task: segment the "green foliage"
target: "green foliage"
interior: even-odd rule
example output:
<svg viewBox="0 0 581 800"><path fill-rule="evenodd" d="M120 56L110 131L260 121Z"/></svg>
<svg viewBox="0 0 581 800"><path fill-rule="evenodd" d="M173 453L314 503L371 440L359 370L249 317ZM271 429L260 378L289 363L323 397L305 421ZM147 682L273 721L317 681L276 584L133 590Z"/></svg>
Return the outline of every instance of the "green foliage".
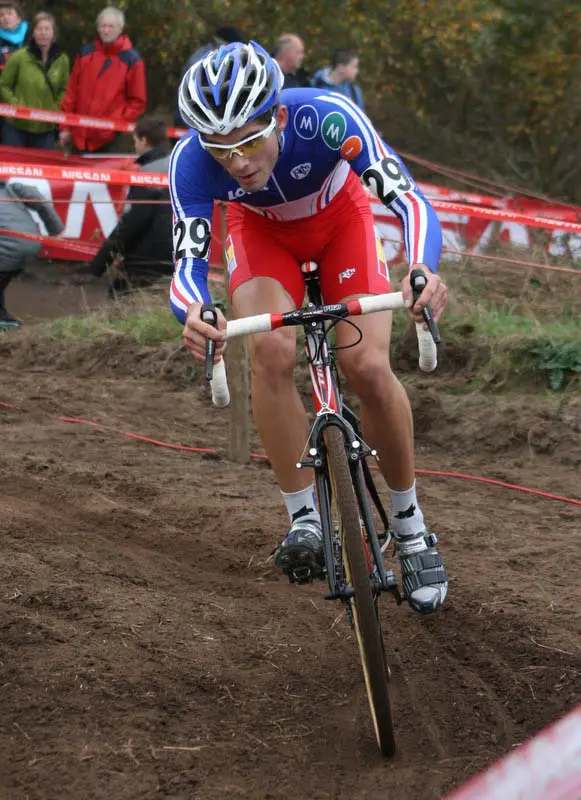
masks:
<svg viewBox="0 0 581 800"><path fill-rule="evenodd" d="M563 388L573 374L581 372L581 340L559 343L555 343L544 340L535 342L530 346L529 351L537 360L538 367L547 373L550 389L557 390Z"/></svg>

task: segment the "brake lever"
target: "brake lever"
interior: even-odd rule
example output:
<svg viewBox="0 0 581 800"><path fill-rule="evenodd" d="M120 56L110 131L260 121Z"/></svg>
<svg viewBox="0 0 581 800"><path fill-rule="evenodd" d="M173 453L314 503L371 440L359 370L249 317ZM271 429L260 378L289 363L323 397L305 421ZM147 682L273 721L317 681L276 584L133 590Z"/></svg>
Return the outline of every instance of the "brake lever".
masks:
<svg viewBox="0 0 581 800"><path fill-rule="evenodd" d="M419 269L413 269L410 275L410 281L414 303L418 300L423 290L427 284L427 279L423 270ZM440 344L441 341L438 327L433 317L430 306L425 306L422 310L422 315L424 320L428 327L430 333L435 344Z"/></svg>
<svg viewBox="0 0 581 800"><path fill-rule="evenodd" d="M206 380L211 381L213 377L213 370L214 358L216 347L216 343L214 339L206 339L205 356L205 376ZM200 316L201 320L211 325L217 329L218 325L218 317L216 309L212 304L203 304L200 311Z"/></svg>

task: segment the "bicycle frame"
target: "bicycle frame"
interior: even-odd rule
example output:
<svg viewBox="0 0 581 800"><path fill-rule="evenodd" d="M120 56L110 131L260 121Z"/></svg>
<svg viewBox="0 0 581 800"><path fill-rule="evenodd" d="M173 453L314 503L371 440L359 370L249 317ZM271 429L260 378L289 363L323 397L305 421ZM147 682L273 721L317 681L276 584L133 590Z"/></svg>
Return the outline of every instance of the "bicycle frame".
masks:
<svg viewBox="0 0 581 800"><path fill-rule="evenodd" d="M325 428L333 424L341 429L348 455L351 473L365 533L370 572L374 575L374 592L389 591L401 602L396 579L393 571L385 569L383 554L366 490L370 492L387 533L388 519L372 479L365 460L369 455L376 455L362 441L359 432L357 417L344 406L331 349L328 343L327 331L324 320L314 320L305 324L305 349L309 366L312 385L315 421L309 435L308 449L309 459L298 463L297 468L313 467L315 474L315 482L319 501L329 592L325 595L326 599L348 599L352 592L343 579L341 563L337 563L335 552L335 532L332 527L332 494L323 435ZM314 311L324 306L318 281L317 266L310 261L302 266L309 301L308 309Z"/></svg>

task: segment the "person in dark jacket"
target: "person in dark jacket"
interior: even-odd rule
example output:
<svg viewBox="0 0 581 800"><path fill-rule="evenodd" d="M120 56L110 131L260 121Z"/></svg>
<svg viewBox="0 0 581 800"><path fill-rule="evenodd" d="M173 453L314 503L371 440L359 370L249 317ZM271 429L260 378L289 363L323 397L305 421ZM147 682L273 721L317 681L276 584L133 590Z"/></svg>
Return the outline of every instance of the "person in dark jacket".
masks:
<svg viewBox="0 0 581 800"><path fill-rule="evenodd" d="M144 62L138 52L134 49L128 36L122 34L125 23L123 12L116 8L106 6L97 19L97 37L93 42L82 47L75 60L67 91L61 105L63 112L82 114L88 116L133 122L146 110L146 87ZM118 137L116 131L65 126L61 127L59 138L61 145L65 146L72 140L73 148L78 152L111 152Z"/></svg>
<svg viewBox="0 0 581 800"><path fill-rule="evenodd" d="M343 94L355 103L359 108L364 109L363 97L360 87L355 83L359 70L359 58L356 52L348 49L339 49L333 55L331 66L317 71L313 77L312 85L317 88L322 88Z"/></svg>
<svg viewBox="0 0 581 800"><path fill-rule="evenodd" d="M97 277L102 276L109 267L110 276L109 295L128 293L133 288L148 286L156 282L164 275L171 276L173 272L172 215L168 188L162 188L132 186L128 192L126 210L115 228L106 240L90 263L89 269ZM169 151L167 129L164 122L150 118L143 118L137 123L133 133L135 149L138 156L135 163L143 171L167 174L169 163ZM146 200L157 201L150 204Z"/></svg>
<svg viewBox="0 0 581 800"><path fill-rule="evenodd" d="M284 89L307 87L311 85L308 75L302 67L305 56L305 48L303 40L297 34L284 34L278 37L273 50L273 56L281 68L285 78Z"/></svg>
<svg viewBox="0 0 581 800"><path fill-rule="evenodd" d="M20 3L16 0L0 0L0 71L4 68L7 58L11 53L24 45L28 31L28 23L22 19L22 11Z"/></svg>
<svg viewBox="0 0 581 800"><path fill-rule="evenodd" d="M32 35L27 45L13 54L0 74L0 97L4 103L57 111L66 91L70 70L69 56L61 50L56 40L56 25L54 17L45 11L36 15L32 27ZM2 132L2 144L17 147L31 147L41 149L51 149L54 145L56 128L54 124L35 120L13 119L9 121L5 120Z"/></svg>
<svg viewBox="0 0 581 800"><path fill-rule="evenodd" d="M13 181L9 184L0 182L0 202L0 221L0 228L18 233L38 235L40 231L30 211L36 211L51 236L59 235L64 229L64 225L51 203L35 187ZM4 235L0 235L0 329L19 328L21 323L7 311L5 303L5 291L11 281L24 269L27 259L37 257L41 247L40 242Z"/></svg>

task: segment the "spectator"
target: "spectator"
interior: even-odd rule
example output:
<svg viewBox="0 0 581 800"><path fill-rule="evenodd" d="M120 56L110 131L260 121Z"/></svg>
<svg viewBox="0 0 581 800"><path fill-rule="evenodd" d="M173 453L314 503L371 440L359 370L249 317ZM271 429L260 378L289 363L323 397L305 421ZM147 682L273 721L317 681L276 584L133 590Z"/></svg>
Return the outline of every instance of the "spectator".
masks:
<svg viewBox="0 0 581 800"><path fill-rule="evenodd" d="M8 185L2 181L0 188L0 212L0 228L20 233L39 234L39 229L29 210L37 211L49 234L55 236L63 232L64 226L52 204L46 200L36 187L14 182ZM39 242L3 235L0 238L0 329L19 328L21 323L8 312L5 305L5 291L10 282L25 268L27 258L37 257L41 247Z"/></svg>
<svg viewBox="0 0 581 800"><path fill-rule="evenodd" d="M187 60L184 65L182 72L182 77L192 65L202 58L208 53L224 44L241 41L243 41L243 36L239 30L232 26L225 25L215 29L211 42L206 43L197 49ZM175 127L188 127L187 123L183 120L176 105L174 120Z"/></svg>
<svg viewBox="0 0 581 800"><path fill-rule="evenodd" d="M172 236L172 215L168 188L132 186L128 193L126 210L119 222L90 263L89 268L94 275L101 276L107 268L111 268L110 294L129 292L132 287L152 285L163 275L171 276L173 271ZM169 148L166 124L153 118L143 118L137 123L133 132L134 146L138 157L135 162L142 171L167 174L169 162ZM154 200L159 202L149 204L135 201Z"/></svg>
<svg viewBox="0 0 581 800"><path fill-rule="evenodd" d="M302 40L297 34L283 34L277 40L274 47L273 56L281 68L285 76L284 89L306 87L311 85L307 74L302 67L305 56L305 48Z"/></svg>
<svg viewBox="0 0 581 800"><path fill-rule="evenodd" d="M82 47L76 58L67 91L61 105L62 111L96 117L133 122L146 110L145 66L139 54L134 48L128 36L122 33L125 22L123 12L116 8L109 6L102 10L97 19L97 37L93 42ZM65 147L72 139L73 149L77 152L112 152L119 136L113 131L88 128L62 126L59 136L60 143Z"/></svg>
<svg viewBox="0 0 581 800"><path fill-rule="evenodd" d="M354 102L362 109L364 108L363 97L360 87L355 82L359 69L359 58L356 52L346 49L339 49L333 55L331 66L317 71L313 78L313 87L326 89L343 94Z"/></svg>
<svg viewBox="0 0 581 800"><path fill-rule="evenodd" d="M56 41L56 24L53 16L47 13L38 13L34 19L31 38L27 45L13 54L0 74L0 98L6 103L58 111L66 90L70 72L69 58L60 48ZM33 120L15 119L4 122L1 144L19 147L32 147L40 149L51 149L55 141L56 125Z"/></svg>
<svg viewBox="0 0 581 800"><path fill-rule="evenodd" d="M15 50L23 46L28 30L28 23L22 19L22 10L20 4L17 0L0 0L0 71L4 68L8 56Z"/></svg>

